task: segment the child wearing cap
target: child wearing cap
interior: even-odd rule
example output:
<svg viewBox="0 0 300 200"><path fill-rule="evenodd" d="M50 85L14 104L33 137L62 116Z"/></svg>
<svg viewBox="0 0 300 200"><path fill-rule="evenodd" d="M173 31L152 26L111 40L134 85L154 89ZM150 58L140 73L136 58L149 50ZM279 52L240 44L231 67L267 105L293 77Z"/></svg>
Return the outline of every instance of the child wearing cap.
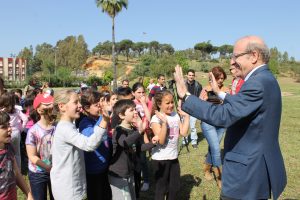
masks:
<svg viewBox="0 0 300 200"><path fill-rule="evenodd" d="M28 131L26 139L26 148L29 160L28 165L29 171L28 171L30 186L31 184L33 198L37 200L47 200L47 187L48 185L50 199L54 199L52 193L51 188L50 175L50 171L52 167L51 148L52 143L53 135L55 128L53 125L56 117L52 114L54 98L49 94L46 93L42 94L38 94L35 98L33 104L34 111L38 115L39 119Z"/></svg>

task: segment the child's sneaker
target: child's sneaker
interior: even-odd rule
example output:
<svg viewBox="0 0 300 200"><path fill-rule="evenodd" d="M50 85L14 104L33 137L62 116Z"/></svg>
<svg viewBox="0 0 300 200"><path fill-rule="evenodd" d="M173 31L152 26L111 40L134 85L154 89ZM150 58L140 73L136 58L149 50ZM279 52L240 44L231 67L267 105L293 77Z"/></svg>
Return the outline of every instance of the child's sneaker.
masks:
<svg viewBox="0 0 300 200"><path fill-rule="evenodd" d="M149 190L149 183L143 183L141 190L142 191L144 192Z"/></svg>

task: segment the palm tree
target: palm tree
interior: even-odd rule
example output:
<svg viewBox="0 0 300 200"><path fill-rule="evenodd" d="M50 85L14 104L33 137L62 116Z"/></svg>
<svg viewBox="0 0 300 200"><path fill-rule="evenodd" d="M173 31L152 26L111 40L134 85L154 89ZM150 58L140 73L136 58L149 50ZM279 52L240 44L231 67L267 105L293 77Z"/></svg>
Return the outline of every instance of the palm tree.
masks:
<svg viewBox="0 0 300 200"><path fill-rule="evenodd" d="M123 7L125 7L127 10L128 0L96 0L97 7L101 7L103 12L107 13L112 19L112 60L114 72L113 89L115 90L117 86L117 73L115 53L115 32L114 28L115 24L115 18L118 13L121 12Z"/></svg>

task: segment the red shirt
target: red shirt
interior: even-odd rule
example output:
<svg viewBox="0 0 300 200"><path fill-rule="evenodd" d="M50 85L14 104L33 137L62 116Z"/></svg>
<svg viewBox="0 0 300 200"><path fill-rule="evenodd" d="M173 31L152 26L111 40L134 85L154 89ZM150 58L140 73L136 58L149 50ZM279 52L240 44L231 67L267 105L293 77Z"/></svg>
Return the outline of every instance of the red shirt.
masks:
<svg viewBox="0 0 300 200"><path fill-rule="evenodd" d="M239 78L240 79L233 79L231 88L230 93L232 95L233 95L237 94L240 90L244 82L244 80Z"/></svg>

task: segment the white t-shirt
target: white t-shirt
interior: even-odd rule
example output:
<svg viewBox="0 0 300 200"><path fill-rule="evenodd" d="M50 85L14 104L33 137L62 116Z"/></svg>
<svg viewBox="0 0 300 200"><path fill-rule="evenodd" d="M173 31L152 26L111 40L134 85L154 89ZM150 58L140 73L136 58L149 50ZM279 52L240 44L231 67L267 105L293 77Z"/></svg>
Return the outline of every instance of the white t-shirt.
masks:
<svg viewBox="0 0 300 200"><path fill-rule="evenodd" d="M167 116L167 136L166 141L164 145L159 144L152 149L152 159L155 160L173 160L178 158L178 146L180 118L178 114L174 112L169 116ZM161 124L162 122L155 114L151 119L150 124L150 128L152 125L152 123L157 123Z"/></svg>
<svg viewBox="0 0 300 200"><path fill-rule="evenodd" d="M155 85L155 83L151 83L153 84L149 84L147 88L150 92L151 90Z"/></svg>

